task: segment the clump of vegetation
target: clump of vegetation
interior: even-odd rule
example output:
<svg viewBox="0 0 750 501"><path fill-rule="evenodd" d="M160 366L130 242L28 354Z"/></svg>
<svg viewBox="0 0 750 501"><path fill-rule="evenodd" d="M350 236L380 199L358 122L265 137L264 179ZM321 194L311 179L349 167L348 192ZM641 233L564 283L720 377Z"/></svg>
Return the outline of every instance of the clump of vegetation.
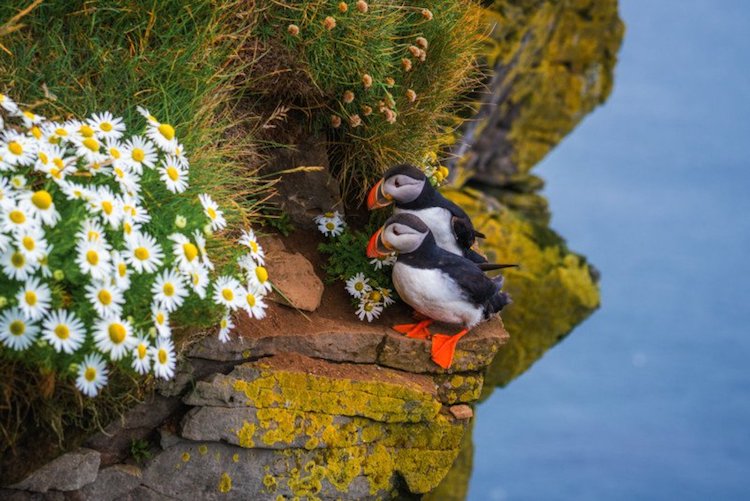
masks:
<svg viewBox="0 0 750 501"><path fill-rule="evenodd" d="M251 117L236 111L239 87L248 81L247 72L252 61L236 57L255 19L237 14L241 2L177 1L135 1L117 5L80 2L29 2L18 0L0 4L0 93L14 97L28 113L43 115L62 125L97 110L109 110L122 117L126 130L142 131L144 120L135 110L139 105L148 109L150 114L179 131L182 150L190 152L189 182L194 204L183 214L183 199L168 193L158 171L146 169L142 180L144 203L165 208L161 217L153 212L149 231L166 239L181 224L177 215L187 216L204 210L197 200L198 193L207 193L221 209L230 229L214 233L206 245L218 272L235 262L239 229L253 223L270 186L256 179L254 168L246 162L248 152L254 152ZM49 454L71 428L84 433L111 420L113 416L143 396L143 383L126 364L109 366L108 383L97 399L84 399L74 385L81 365L69 365L79 359L36 358L15 356L13 349L3 346L0 373L0 451L9 480L24 461L4 453L29 438L49 444L49 450L25 448L24 453ZM76 246L74 237L86 208L81 201L60 225L50 257L49 270L62 269L62 277L49 286L55 308L71 307L71 299L65 281L83 277L53 254ZM200 309L184 308L173 313L176 347L195 331L183 327L191 325L215 325L224 310L208 304ZM45 189L61 207L66 203L62 193L54 191L55 183L26 165L27 188ZM125 316L132 316L131 325L144 323L144 335L151 317L150 304L139 305ZM93 308L80 296L75 301L84 326L95 314ZM11 308L17 297L4 286L20 287L18 283L3 278L3 294ZM103 177L70 176L78 182L98 184ZM163 249L165 262L172 263L171 245ZM192 230L203 230L203 225L191 220ZM138 288L148 291L153 284L144 282ZM127 301L142 301L133 293ZM43 348L49 355L55 350L48 345ZM43 349L32 343L34 354ZM86 294L80 286L75 294ZM106 234L111 229L102 221Z"/></svg>
<svg viewBox="0 0 750 501"><path fill-rule="evenodd" d="M477 32L479 15L476 6L465 0L407 2L394 0L369 3L363 1L337 2L310 0L295 2L261 2L264 22L257 25L256 32L260 38L283 45L301 62L307 75L322 97L317 107L312 109L314 124L330 133L332 165L346 193L362 192L390 165L404 161L416 163L426 154L452 142L458 98L475 84L474 56L481 39Z"/></svg>

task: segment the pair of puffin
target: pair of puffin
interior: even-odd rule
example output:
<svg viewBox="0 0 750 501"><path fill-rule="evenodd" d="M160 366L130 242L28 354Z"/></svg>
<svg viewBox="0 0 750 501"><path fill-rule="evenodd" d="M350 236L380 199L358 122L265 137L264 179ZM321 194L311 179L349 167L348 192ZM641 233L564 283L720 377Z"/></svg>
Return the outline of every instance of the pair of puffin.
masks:
<svg viewBox="0 0 750 501"><path fill-rule="evenodd" d="M395 204L394 213L370 239L367 250L368 257L382 257L397 252L397 260L393 268L392 279L399 296L425 319L414 324L395 325L394 329L413 338L432 339L431 355L434 362L445 369L450 368L458 341L472 328L495 315L511 302L509 295L502 291L503 277L489 278L484 271L516 266L490 263L472 248L477 238L485 237L473 227L469 217L462 209L442 196L431 184L422 171L411 165L403 164L391 167L371 190L367 198L368 209L373 210ZM434 321L460 325L464 328L454 335L431 334L427 327Z"/></svg>

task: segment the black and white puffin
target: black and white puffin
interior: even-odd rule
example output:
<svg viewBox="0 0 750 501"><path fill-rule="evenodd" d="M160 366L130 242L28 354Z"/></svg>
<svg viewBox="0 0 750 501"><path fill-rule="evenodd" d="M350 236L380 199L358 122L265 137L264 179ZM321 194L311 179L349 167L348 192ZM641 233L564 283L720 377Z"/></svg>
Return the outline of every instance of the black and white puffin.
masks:
<svg viewBox="0 0 750 501"><path fill-rule="evenodd" d="M415 324L399 325L395 329L412 337L425 338L429 336L428 326L434 321L460 325L464 328L454 335L432 334L432 360L445 369L450 368L458 340L474 327L499 312L511 302L507 293L501 291L503 284L503 276L490 278L468 259L450 252L438 246L430 229L419 217L409 213L401 213L393 216L370 239L367 250L368 257L373 258L396 252L398 256L393 268L392 279L399 296L417 312L428 319Z"/></svg>
<svg viewBox="0 0 750 501"><path fill-rule="evenodd" d="M463 256L478 264L487 262L486 258L472 249L476 239L486 237L476 230L467 214L458 206L441 195L421 170L411 164L400 164L390 168L370 191L367 200L369 210L385 207L394 202L394 214L409 213L416 215L429 227L438 246L454 254Z"/></svg>

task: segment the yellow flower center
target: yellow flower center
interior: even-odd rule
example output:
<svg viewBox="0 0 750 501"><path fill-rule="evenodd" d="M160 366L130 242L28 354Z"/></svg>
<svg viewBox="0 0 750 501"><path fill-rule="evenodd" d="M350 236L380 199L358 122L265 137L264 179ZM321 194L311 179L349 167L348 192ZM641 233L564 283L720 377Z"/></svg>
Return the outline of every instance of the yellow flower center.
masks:
<svg viewBox="0 0 750 501"><path fill-rule="evenodd" d="M85 124L84 124L79 127L79 132L83 137L87 138L91 138L94 134L94 130L89 126ZM85 145L85 140L84 143Z"/></svg>
<svg viewBox="0 0 750 501"><path fill-rule="evenodd" d="M134 148L131 154L132 158L132 159L136 161L137 162L142 162L145 157L145 151L139 148Z"/></svg>
<svg viewBox="0 0 750 501"><path fill-rule="evenodd" d="M82 143L86 148L94 152L98 152L100 148L100 144L99 143L96 139L90 137L83 140Z"/></svg>
<svg viewBox="0 0 750 501"><path fill-rule="evenodd" d="M158 351L158 359L160 363L161 364L165 364L167 363L168 355L166 350L162 348L161 347Z"/></svg>
<svg viewBox="0 0 750 501"><path fill-rule="evenodd" d="M22 253L16 252L11 256L11 262L14 267L19 268L23 267L25 263L25 258Z"/></svg>
<svg viewBox="0 0 750 501"><path fill-rule="evenodd" d="M360 282L358 282L354 285L354 289L358 291L362 291L364 288L364 283Z"/></svg>
<svg viewBox="0 0 750 501"><path fill-rule="evenodd" d="M38 299L36 293L32 291L26 291L25 295L25 299L26 303L30 306L32 306L36 305Z"/></svg>
<svg viewBox="0 0 750 501"><path fill-rule="evenodd" d="M13 141L9 143L8 148L11 153L18 156L22 154L23 152L23 148L20 143L16 141Z"/></svg>
<svg viewBox="0 0 750 501"><path fill-rule="evenodd" d="M98 252L92 249L92 250L87 251L86 256L87 261L90 265L95 266L98 264L99 258Z"/></svg>
<svg viewBox="0 0 750 501"><path fill-rule="evenodd" d="M101 204L102 209L107 215L111 214L113 210L113 206L112 202L108 201L102 201Z"/></svg>
<svg viewBox="0 0 750 501"><path fill-rule="evenodd" d="M187 260L191 262L197 257L198 253L198 249L194 244L190 243L184 243L183 246L183 251Z"/></svg>
<svg viewBox="0 0 750 501"><path fill-rule="evenodd" d="M24 247L25 248L29 251L33 251L35 247L35 241L32 237L28 236L24 236L22 240L22 243Z"/></svg>
<svg viewBox="0 0 750 501"><path fill-rule="evenodd" d="M128 222L124 222L123 225L124 233L129 235L130 234L132 233L132 225Z"/></svg>
<svg viewBox="0 0 750 501"><path fill-rule="evenodd" d="M139 247L135 249L134 254L136 258L142 261L147 259L151 256L147 248L143 247Z"/></svg>
<svg viewBox="0 0 750 501"><path fill-rule="evenodd" d="M257 253L259 249L258 243L254 241L251 241L250 240L249 245L253 253Z"/></svg>
<svg viewBox="0 0 750 501"><path fill-rule="evenodd" d="M36 139L40 139L42 135L42 133L38 126L33 126L30 131L32 134Z"/></svg>
<svg viewBox="0 0 750 501"><path fill-rule="evenodd" d="M228 301L232 301L234 298L234 294L232 290L225 287L222 291L222 295L224 299Z"/></svg>
<svg viewBox="0 0 750 501"><path fill-rule="evenodd" d="M335 224L332 222L327 222L325 226L329 231L333 231L335 228Z"/></svg>
<svg viewBox="0 0 750 501"><path fill-rule="evenodd" d="M169 166L168 168L167 166L166 172L169 178L173 181L177 181L179 178L179 174L178 170L174 167L173 166Z"/></svg>
<svg viewBox="0 0 750 501"><path fill-rule="evenodd" d="M224 318L223 318L220 323L221 330L227 328L228 324L228 321Z"/></svg>
<svg viewBox="0 0 750 501"><path fill-rule="evenodd" d="M107 290L100 290L98 294L98 298L101 303L106 306L110 305L112 301L112 297L111 293Z"/></svg>
<svg viewBox="0 0 750 501"><path fill-rule="evenodd" d="M258 279L260 283L265 283L268 279L268 273L265 267L261 266L257 266L255 270L256 276Z"/></svg>
<svg viewBox="0 0 750 501"><path fill-rule="evenodd" d="M67 340L70 336L70 331L69 329L66 325L60 324L55 327L54 332L57 337L62 340Z"/></svg>
<svg viewBox="0 0 750 501"><path fill-rule="evenodd" d="M62 159L58 157L53 159L53 162L58 169L63 169L64 167L64 163Z"/></svg>
<svg viewBox="0 0 750 501"><path fill-rule="evenodd" d="M42 152L39 152L38 155L39 159L42 163L46 165L49 162L49 158L46 153Z"/></svg>
<svg viewBox="0 0 750 501"><path fill-rule="evenodd" d="M62 174L62 171L58 169L54 168L50 171L51 176L55 178L56 179L60 179Z"/></svg>
<svg viewBox="0 0 750 501"><path fill-rule="evenodd" d="M34 120L36 116L35 114L27 110L28 111L23 111L23 115L27 118L31 120Z"/></svg>
<svg viewBox="0 0 750 501"><path fill-rule="evenodd" d="M200 281L200 276L198 273L194 272L191 273L192 281L193 285L197 287L199 285Z"/></svg>
<svg viewBox="0 0 750 501"><path fill-rule="evenodd" d="M106 132L110 132L113 128L112 124L108 122L101 122L99 126L102 131Z"/></svg>
<svg viewBox="0 0 750 501"><path fill-rule="evenodd" d="M324 215L324 217L328 218L332 218L334 217L334 213L332 212L326 212Z"/></svg>
<svg viewBox="0 0 750 501"><path fill-rule="evenodd" d="M45 190L41 190L34 193L31 198L32 203L38 208L44 210L49 209L52 204L52 198L49 192Z"/></svg>
<svg viewBox="0 0 750 501"><path fill-rule="evenodd" d="M110 147L109 150L110 155L114 158L118 160L121 156L121 154L119 150L115 147Z"/></svg>
<svg viewBox="0 0 750 501"><path fill-rule="evenodd" d="M9 213L9 217L13 223L18 224L22 224L26 221L26 217L24 213L22 211L18 210L14 210Z"/></svg>
<svg viewBox="0 0 750 501"><path fill-rule="evenodd" d="M174 129L171 125L164 123L160 125L159 124L158 130L166 139L171 141L174 137L175 135L175 131Z"/></svg>
<svg viewBox="0 0 750 501"><path fill-rule="evenodd" d="M248 293L246 296L246 301L250 308L254 307L256 303L256 299L254 295L252 293Z"/></svg>
<svg viewBox="0 0 750 501"><path fill-rule="evenodd" d="M163 312L158 312L155 319L157 324L162 325L164 324L165 320L165 316Z"/></svg>
<svg viewBox="0 0 750 501"><path fill-rule="evenodd" d="M168 282L163 285L163 293L167 296L173 296L175 292L175 288L173 284L169 282Z"/></svg>
<svg viewBox="0 0 750 501"><path fill-rule="evenodd" d="M118 167L117 166L114 170L115 175L119 178L123 178L125 175L124 171Z"/></svg>
<svg viewBox="0 0 750 501"><path fill-rule="evenodd" d="M84 373L84 377L88 382L92 382L96 379L97 373L96 369L93 367L87 367Z"/></svg>
<svg viewBox="0 0 750 501"><path fill-rule="evenodd" d="M372 303L366 303L364 306L364 310L367 312L371 312L374 308L374 304Z"/></svg>
<svg viewBox="0 0 750 501"><path fill-rule="evenodd" d="M382 295L377 291L375 291L370 294L370 299L375 302L379 302L382 298Z"/></svg>
<svg viewBox="0 0 750 501"><path fill-rule="evenodd" d="M208 215L211 219L216 219L217 215L216 211L211 207L207 207L206 211Z"/></svg>
<svg viewBox="0 0 750 501"><path fill-rule="evenodd" d="M127 333L125 328L122 324L114 323L109 326L108 331L110 339L114 344L118 345L124 342Z"/></svg>
<svg viewBox="0 0 750 501"><path fill-rule="evenodd" d="M138 357L139 359L143 359L146 357L147 351L146 345L142 343L138 345L137 349Z"/></svg>
<svg viewBox="0 0 750 501"><path fill-rule="evenodd" d="M94 230L89 230L87 234L88 240L91 241L98 241L100 237L100 233Z"/></svg>
<svg viewBox="0 0 750 501"><path fill-rule="evenodd" d="M125 263L122 263L118 264L118 273L120 277L124 277L126 276L127 268Z"/></svg>
<svg viewBox="0 0 750 501"><path fill-rule="evenodd" d="M67 136L68 134L67 130L63 128L56 128L55 130L55 134L59 136Z"/></svg>
<svg viewBox="0 0 750 501"><path fill-rule="evenodd" d="M15 336L19 336L23 335L26 329L26 326L24 322L20 320L14 320L9 327L11 334Z"/></svg>

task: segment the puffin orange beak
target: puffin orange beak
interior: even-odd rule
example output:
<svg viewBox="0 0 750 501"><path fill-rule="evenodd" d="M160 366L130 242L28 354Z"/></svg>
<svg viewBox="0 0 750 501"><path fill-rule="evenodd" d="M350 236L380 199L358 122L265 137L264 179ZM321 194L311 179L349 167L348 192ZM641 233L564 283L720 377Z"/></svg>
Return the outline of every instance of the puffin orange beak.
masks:
<svg viewBox="0 0 750 501"><path fill-rule="evenodd" d="M392 198L383 192L383 179L380 179L376 184L370 191L368 195L367 200L368 210L379 209L387 206L392 203Z"/></svg>
<svg viewBox="0 0 750 501"><path fill-rule="evenodd" d="M385 257L389 255L393 252L385 243L382 238L382 234L383 228L381 228L374 234L373 234L369 241L366 254L368 258L374 258Z"/></svg>

